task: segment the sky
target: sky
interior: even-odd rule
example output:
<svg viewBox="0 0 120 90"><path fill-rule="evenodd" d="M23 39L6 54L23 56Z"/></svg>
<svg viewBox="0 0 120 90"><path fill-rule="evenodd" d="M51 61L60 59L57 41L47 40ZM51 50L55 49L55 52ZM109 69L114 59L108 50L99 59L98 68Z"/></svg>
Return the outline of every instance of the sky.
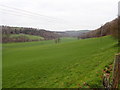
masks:
<svg viewBox="0 0 120 90"><path fill-rule="evenodd" d="M49 30L54 31L61 31L80 30L93 30L98 28L102 25L116 18L118 14L118 4L119 0L0 0L0 25L16 26L19 27L19 26L24 27L31 27L36 28Z"/></svg>

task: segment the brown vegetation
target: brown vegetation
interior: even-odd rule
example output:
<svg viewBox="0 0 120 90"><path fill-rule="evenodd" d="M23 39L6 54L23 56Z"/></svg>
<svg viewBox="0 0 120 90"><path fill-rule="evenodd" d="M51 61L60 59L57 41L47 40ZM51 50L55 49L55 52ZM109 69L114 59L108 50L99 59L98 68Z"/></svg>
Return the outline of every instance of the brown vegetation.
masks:
<svg viewBox="0 0 120 90"><path fill-rule="evenodd" d="M120 18L116 18L116 19L112 21L107 23L99 28L95 30L94 30L83 34L79 37L83 39L86 38L99 37L108 35L112 35L117 38L120 38L119 35L120 35L120 31L119 31L118 27L120 24L120 23L118 23L120 20Z"/></svg>

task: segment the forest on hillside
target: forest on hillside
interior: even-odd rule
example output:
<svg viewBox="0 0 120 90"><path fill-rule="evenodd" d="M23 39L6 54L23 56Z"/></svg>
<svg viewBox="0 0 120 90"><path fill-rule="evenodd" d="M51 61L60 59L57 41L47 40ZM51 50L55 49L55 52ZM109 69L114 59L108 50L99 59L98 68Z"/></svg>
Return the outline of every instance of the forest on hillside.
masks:
<svg viewBox="0 0 120 90"><path fill-rule="evenodd" d="M12 38L9 36L16 34L21 34L30 35L42 37L45 39L43 40L49 40L54 39L59 37L59 35L54 32L45 30L43 29L30 28L18 27L3 26L1 26L2 30L3 37L2 38L3 43L6 42L19 42L34 41L39 41L37 40L29 40L29 39L22 36L21 38L21 36L18 38Z"/></svg>
<svg viewBox="0 0 120 90"><path fill-rule="evenodd" d="M86 38L99 37L108 35L112 35L118 37L120 34L119 30L118 29L118 25L120 28L120 18L117 18L113 20L109 22L108 22L99 28L95 30L82 34L79 38L81 38L85 39Z"/></svg>

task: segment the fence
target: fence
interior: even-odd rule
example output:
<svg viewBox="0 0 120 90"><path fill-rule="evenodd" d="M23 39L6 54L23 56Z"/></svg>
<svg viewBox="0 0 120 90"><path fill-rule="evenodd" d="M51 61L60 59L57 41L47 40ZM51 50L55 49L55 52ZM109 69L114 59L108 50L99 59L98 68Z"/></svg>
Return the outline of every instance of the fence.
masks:
<svg viewBox="0 0 120 90"><path fill-rule="evenodd" d="M114 61L113 72L112 78L112 82L110 82L110 76L109 76L106 74L104 74L103 79L103 84L106 89L107 90L114 90L116 88L120 88L119 86L120 84L120 53L118 54L117 54Z"/></svg>
<svg viewBox="0 0 120 90"><path fill-rule="evenodd" d="M113 73L113 77L112 88L118 88L118 87L120 83L120 53L118 54L117 54L115 59Z"/></svg>

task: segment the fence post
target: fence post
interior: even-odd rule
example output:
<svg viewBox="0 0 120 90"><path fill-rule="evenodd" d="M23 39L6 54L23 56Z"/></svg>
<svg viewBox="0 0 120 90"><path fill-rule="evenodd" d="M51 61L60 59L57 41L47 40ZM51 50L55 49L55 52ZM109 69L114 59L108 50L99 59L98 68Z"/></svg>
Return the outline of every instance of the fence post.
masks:
<svg viewBox="0 0 120 90"><path fill-rule="evenodd" d="M118 88L120 88L119 85L120 87L120 52L118 55Z"/></svg>
<svg viewBox="0 0 120 90"><path fill-rule="evenodd" d="M118 86L120 83L120 53L116 55L114 66L113 73L113 84L112 82L113 85L112 86L113 90L114 88L118 88Z"/></svg>

